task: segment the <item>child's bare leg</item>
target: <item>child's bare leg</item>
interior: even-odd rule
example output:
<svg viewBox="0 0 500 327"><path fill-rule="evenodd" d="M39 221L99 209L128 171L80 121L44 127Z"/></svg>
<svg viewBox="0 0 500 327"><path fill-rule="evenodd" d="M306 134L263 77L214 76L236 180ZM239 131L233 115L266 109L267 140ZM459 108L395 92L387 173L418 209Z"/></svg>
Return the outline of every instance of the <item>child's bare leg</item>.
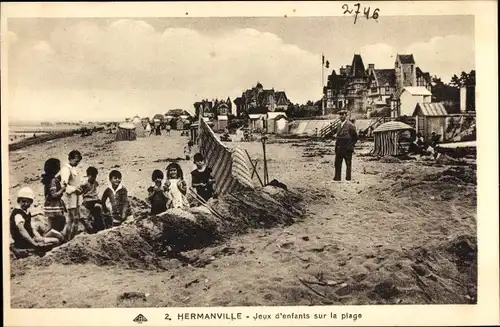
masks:
<svg viewBox="0 0 500 327"><path fill-rule="evenodd" d="M77 209L72 208L68 209L68 213L66 217L66 223L62 233L64 236L66 241L68 241L72 238L73 234L74 225L75 219L75 210Z"/></svg>
<svg viewBox="0 0 500 327"><path fill-rule="evenodd" d="M78 224L76 223L81 221L80 216L80 212L79 214L80 208L75 208L74 211L73 227L72 230L72 237L76 236L76 235ZM85 227L85 224L84 225Z"/></svg>
<svg viewBox="0 0 500 327"><path fill-rule="evenodd" d="M54 229L51 229L46 233L44 237L47 238L54 238L58 240L61 244L64 240L64 236L61 233Z"/></svg>
<svg viewBox="0 0 500 327"><path fill-rule="evenodd" d="M43 240L44 244L49 245L58 245L60 242L57 238L53 237L44 237Z"/></svg>
<svg viewBox="0 0 500 327"><path fill-rule="evenodd" d="M71 222L70 221L69 215L69 211L68 209L68 214L65 216L66 220L66 224L65 222L64 227L61 232L61 233L66 241L67 240L69 239L68 235L69 227L71 226L69 226Z"/></svg>

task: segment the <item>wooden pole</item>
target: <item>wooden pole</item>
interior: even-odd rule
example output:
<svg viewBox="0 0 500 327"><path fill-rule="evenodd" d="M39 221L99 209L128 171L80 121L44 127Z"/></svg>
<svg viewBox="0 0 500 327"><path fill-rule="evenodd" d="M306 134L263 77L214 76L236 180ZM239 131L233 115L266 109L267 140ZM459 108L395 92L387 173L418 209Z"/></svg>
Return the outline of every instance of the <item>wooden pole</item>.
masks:
<svg viewBox="0 0 500 327"><path fill-rule="evenodd" d="M252 160L247 150L245 150L246 153L249 160L251 164L254 169L254 172L257 176L262 187L263 185L264 187L264 184L261 179L257 171L257 166L252 163ZM252 176L253 178L253 174L252 172Z"/></svg>
<svg viewBox="0 0 500 327"><path fill-rule="evenodd" d="M269 181L268 178L267 162L266 151L266 141L267 137L265 136L262 137L263 150L264 168L264 185L267 185Z"/></svg>
<svg viewBox="0 0 500 327"><path fill-rule="evenodd" d="M191 194L196 200L210 211L213 215L222 220L227 220L227 219L214 209L209 206L207 202L196 193L196 191L190 188L188 189Z"/></svg>

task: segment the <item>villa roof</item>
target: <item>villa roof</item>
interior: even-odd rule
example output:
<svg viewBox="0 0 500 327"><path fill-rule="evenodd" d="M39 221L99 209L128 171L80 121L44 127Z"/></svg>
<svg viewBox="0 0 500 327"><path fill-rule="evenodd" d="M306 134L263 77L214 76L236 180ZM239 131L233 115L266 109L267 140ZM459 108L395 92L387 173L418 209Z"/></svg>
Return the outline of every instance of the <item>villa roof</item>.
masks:
<svg viewBox="0 0 500 327"><path fill-rule="evenodd" d="M417 103L415 110L413 115L418 112L419 109L424 116L433 116L437 117L442 116L446 116L448 115L443 103L439 102L434 102L436 103Z"/></svg>
<svg viewBox="0 0 500 327"><path fill-rule="evenodd" d="M396 78L395 69L375 69L374 68L373 73L376 77L379 86L389 85L393 86L396 82Z"/></svg>
<svg viewBox="0 0 500 327"><path fill-rule="evenodd" d="M402 64L415 64L415 60L414 59L413 54L398 54L397 57L401 63Z"/></svg>

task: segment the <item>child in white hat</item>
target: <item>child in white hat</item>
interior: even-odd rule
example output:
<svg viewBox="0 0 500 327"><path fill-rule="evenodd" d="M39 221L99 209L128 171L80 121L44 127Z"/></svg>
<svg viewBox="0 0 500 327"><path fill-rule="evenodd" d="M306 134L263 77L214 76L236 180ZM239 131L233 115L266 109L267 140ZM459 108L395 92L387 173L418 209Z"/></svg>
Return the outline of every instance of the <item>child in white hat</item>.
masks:
<svg viewBox="0 0 500 327"><path fill-rule="evenodd" d="M34 200L34 193L30 187L24 187L18 191L17 198L18 207L17 205L10 214L10 232L14 243L14 247L20 249L31 249L56 245L60 242L56 237L51 234L50 230L42 237L37 228L33 226L32 219L34 217L29 210Z"/></svg>

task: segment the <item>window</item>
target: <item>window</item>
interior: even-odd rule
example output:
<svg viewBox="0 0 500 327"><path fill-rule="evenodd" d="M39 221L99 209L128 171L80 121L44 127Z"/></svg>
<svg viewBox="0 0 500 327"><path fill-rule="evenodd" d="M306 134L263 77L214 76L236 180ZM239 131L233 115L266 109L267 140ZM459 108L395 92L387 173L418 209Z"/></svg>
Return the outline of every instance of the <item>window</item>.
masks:
<svg viewBox="0 0 500 327"><path fill-rule="evenodd" d="M385 89L386 94L388 94L390 91L390 87L388 86L386 86Z"/></svg>

